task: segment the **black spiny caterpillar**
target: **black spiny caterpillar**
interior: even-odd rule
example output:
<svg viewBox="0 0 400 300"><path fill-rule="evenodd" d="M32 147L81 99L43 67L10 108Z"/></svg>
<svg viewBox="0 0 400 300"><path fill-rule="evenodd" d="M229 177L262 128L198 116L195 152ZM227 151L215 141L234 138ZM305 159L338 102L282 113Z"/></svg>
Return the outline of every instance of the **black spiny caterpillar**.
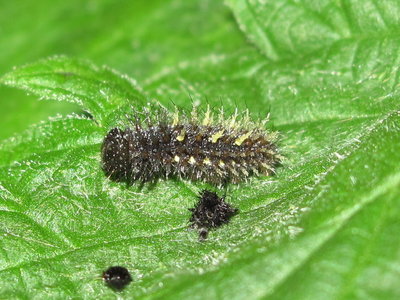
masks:
<svg viewBox="0 0 400 300"><path fill-rule="evenodd" d="M265 127L266 119L259 122L250 121L248 110L242 116L238 116L237 111L229 118L225 118L222 110L218 116L218 120L214 120L213 114L208 107L206 112L200 114L195 108L188 118L178 111L170 113L165 109L159 109L151 114L146 108L143 112L137 112L131 127L123 129L115 128L110 131L105 138L102 147L102 167L107 177L115 181L123 181L130 184L136 181L145 182L154 181L160 178L179 177L202 181L218 185L229 183L237 183L245 180L252 175L270 175L281 158L275 144L277 133L266 131ZM144 115L144 121L140 120L140 115Z"/></svg>

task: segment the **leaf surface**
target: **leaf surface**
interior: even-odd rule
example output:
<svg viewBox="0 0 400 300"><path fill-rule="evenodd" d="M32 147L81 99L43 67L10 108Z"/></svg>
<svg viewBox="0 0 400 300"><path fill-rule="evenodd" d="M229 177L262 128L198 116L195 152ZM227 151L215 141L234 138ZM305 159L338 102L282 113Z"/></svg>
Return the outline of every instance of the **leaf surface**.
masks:
<svg viewBox="0 0 400 300"><path fill-rule="evenodd" d="M1 82L47 99L75 102L93 118L75 115L56 117L33 126L23 133L0 143L0 212L4 224L1 229L0 272L4 279L0 286L0 297L75 298L73 297L115 299L115 293L104 286L99 278L103 270L112 265L124 265L132 272L133 282L120 296L153 299L295 299L397 299L399 295L399 197L400 178L398 141L400 137L398 60L398 3L389 1L371 2L283 1L227 1L244 33L236 32L228 36L226 48L207 48L183 58L181 48L168 54L170 65L145 71L138 84L128 77L86 61L67 57L54 57L15 69L2 77ZM222 106L228 110L249 108L255 119L270 113L270 127L280 131L279 145L286 159L275 176L252 178L250 182L228 187L227 200L241 210L230 224L212 232L206 242L198 242L196 231L188 231L189 208L196 202L196 195L205 185L187 181L163 180L153 187L126 186L108 181L100 169L100 144L108 130L119 123L130 107L140 106L154 98L169 106L171 98L178 106L191 107L191 101L218 108ZM178 22L176 16L155 6L151 12L172 23ZM212 16L221 12L210 7L202 13ZM154 36L162 34L164 29L152 28ZM229 48L241 39L241 47ZM249 45L245 39L250 39L255 46Z"/></svg>

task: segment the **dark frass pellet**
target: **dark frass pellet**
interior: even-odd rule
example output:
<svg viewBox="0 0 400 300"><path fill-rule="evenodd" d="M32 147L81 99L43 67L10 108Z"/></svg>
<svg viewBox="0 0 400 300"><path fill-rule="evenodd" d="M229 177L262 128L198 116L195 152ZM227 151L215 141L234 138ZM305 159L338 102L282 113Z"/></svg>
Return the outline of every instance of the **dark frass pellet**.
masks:
<svg viewBox="0 0 400 300"><path fill-rule="evenodd" d="M110 287L116 290L121 290L129 284L132 280L131 276L129 272L125 267L117 266L113 266L104 271L102 277L105 283Z"/></svg>
<svg viewBox="0 0 400 300"><path fill-rule="evenodd" d="M214 192L206 190L203 190L198 197L199 199L195 207L190 209L192 213L190 220L191 227L199 230L199 239L204 240L207 238L209 229L216 228L228 223L232 217L240 211L236 208L233 208L230 204L225 202L223 198L218 197L218 195Z"/></svg>
<svg viewBox="0 0 400 300"><path fill-rule="evenodd" d="M203 114L194 109L190 116L186 116L179 112L171 113L164 109L153 109L135 113L131 126L124 129L116 128L109 131L102 144L102 167L105 173L111 180L126 182L130 184L136 181L145 182L154 182L160 178L178 177L207 182L219 186L229 183L236 183L244 181L253 175L271 175L281 159L276 146L277 133L265 130L266 120L256 122L251 120L247 111L240 116L235 112L230 118L225 118L222 111L216 119L208 108Z"/></svg>

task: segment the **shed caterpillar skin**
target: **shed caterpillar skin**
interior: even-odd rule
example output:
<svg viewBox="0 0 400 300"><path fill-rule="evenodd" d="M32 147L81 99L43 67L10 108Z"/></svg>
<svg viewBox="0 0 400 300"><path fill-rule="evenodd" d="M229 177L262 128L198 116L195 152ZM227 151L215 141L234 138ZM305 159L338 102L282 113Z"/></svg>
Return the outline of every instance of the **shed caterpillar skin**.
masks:
<svg viewBox="0 0 400 300"><path fill-rule="evenodd" d="M239 210L226 202L224 197L220 197L214 192L208 190L204 190L200 192L198 197L198 201L194 208L188 209L193 213L189 221L191 223L190 227L197 229L199 232L199 240L203 241L207 238L209 230L212 229L217 228L225 224L229 223L231 218L239 213Z"/></svg>
<svg viewBox="0 0 400 300"><path fill-rule="evenodd" d="M114 128L107 133L102 145L102 167L105 173L111 180L131 183L138 181L142 183L155 181L159 178L177 177L219 185L230 183L238 183L246 180L253 175L270 175L281 160L275 143L277 138L276 132L270 132L265 129L267 119L257 122L251 121L247 110L240 117L236 111L230 118L225 118L222 110L216 121L209 107L204 113L200 113L195 108L188 117L178 111L171 113L164 108L158 109L155 114L146 109L142 112L138 112L131 126L125 129ZM140 121L138 114L145 115L145 121Z"/></svg>

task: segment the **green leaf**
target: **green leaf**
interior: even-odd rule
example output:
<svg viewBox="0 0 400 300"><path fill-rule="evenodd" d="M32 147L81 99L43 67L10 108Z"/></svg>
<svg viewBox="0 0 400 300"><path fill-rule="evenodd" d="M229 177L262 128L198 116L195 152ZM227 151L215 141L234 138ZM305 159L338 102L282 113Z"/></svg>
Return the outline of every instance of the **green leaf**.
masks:
<svg viewBox="0 0 400 300"><path fill-rule="evenodd" d="M377 2L373 0L359 1L317 1L313 0L297 1L280 0L276 1L244 1L226 0L227 4L231 7L240 27L251 41L269 58L275 60L285 59L302 56L334 46L342 40L359 40L371 38L379 38L383 36L396 36L400 23L400 12L397 1L389 0Z"/></svg>
<svg viewBox="0 0 400 300"><path fill-rule="evenodd" d="M0 110L6 112L0 120L0 125L1 129L0 134L0 140L10 137L16 133L21 132L27 128L31 124L36 123L46 118L50 115L56 115L60 113L68 114L77 111L77 107L72 104L64 102L45 102L37 101L36 97L26 95L25 92L1 85L0 88L0 94L2 99L0 101Z"/></svg>
<svg viewBox="0 0 400 300"><path fill-rule="evenodd" d="M3 225L0 229L0 298L68 298L111 299L118 297L100 281L101 271L112 265L124 265L131 271L133 280L120 297L155 299L396 299L400 297L399 278L399 201L400 175L398 143L400 135L398 60L398 3L360 1L346 2L310 1L228 1L245 35L237 47L242 32L232 32L226 36L226 47L209 48L205 38L187 58L182 54L192 39L178 34L164 35L164 28L148 28L150 18L135 30L152 33L149 44L156 37L178 45L156 69L145 70L138 86L132 79L86 61L64 57L45 59L9 72L0 79L3 83L26 90L41 98L78 103L93 119L76 115L52 118L0 143L0 214ZM156 186L131 186L110 182L100 170L100 145L109 128L121 121L131 106L139 106L154 98L169 106L171 99L180 106L191 107L191 101L231 110L249 108L255 118L270 113L271 125L281 133L280 146L286 159L275 176L254 178L247 183L229 186L226 199L241 210L230 224L211 232L207 242L198 242L196 231L188 231L189 208L195 203L197 193L204 185L187 181L162 180ZM177 7L166 1L151 8L143 5L142 9L152 16L160 14L168 26L189 25L191 20L180 20L174 12L186 9L182 1ZM223 28L234 26L234 20L225 19L203 36L224 41ZM207 16L216 21L221 11L209 6L198 13L192 12L194 19ZM247 44L246 38L251 39L257 48Z"/></svg>
<svg viewBox="0 0 400 300"><path fill-rule="evenodd" d="M117 72L105 67L99 68L90 63L79 60L65 58L61 56L40 61L15 70L2 77L1 81L7 85L22 88L39 96L44 99L70 102L78 105L92 115L96 115L96 119L100 122L104 122L108 114L129 102L136 105L143 105L145 97L141 94L140 90L135 81L125 76L119 75Z"/></svg>
<svg viewBox="0 0 400 300"><path fill-rule="evenodd" d="M229 12L220 1L209 0L199 1L187 1L153 0L151 4L140 1L125 1L103 0L82 4L80 0L73 0L55 3L51 0L40 0L36 1L22 0L17 3L4 1L0 11L0 28L4 28L0 35L0 44L5 45L0 52L0 75L12 69L46 57L62 54L90 60L100 66L105 65L139 80L144 80L158 72L173 68L176 64L198 59L212 52L227 53L241 46L243 41ZM56 112L65 113L82 113L76 105L59 102L46 103L5 88L0 90L2 97L0 104L0 110L9 112L9 117L0 119L0 127L4 128L0 133L0 138L5 138L26 128L31 124L49 116L54 116ZM179 24L175 21L179 15Z"/></svg>

